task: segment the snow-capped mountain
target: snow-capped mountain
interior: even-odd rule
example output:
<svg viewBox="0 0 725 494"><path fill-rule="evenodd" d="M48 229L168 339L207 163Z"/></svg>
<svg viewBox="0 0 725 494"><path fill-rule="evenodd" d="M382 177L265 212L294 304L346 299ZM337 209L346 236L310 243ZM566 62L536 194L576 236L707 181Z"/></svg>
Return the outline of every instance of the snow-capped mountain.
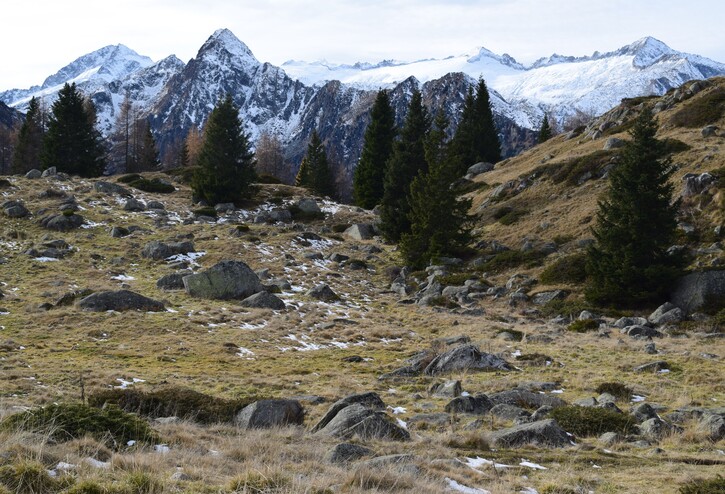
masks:
<svg viewBox="0 0 725 494"><path fill-rule="evenodd" d="M615 51L601 54L597 52L588 57L569 57L555 54L538 60L527 68L506 54L499 56L481 47L472 53L440 59L432 59L409 62L358 63L353 65L338 65L321 62L308 63L296 61L287 62L281 66L291 76L308 84L317 85L329 80L339 80L344 83L367 89L390 87L412 75L423 82L439 78L450 72L461 72L475 79L483 77L487 83L509 106L508 114L519 124L529 128L537 128L545 112L561 123L578 112L594 115L601 114L620 102L622 98L654 94L659 95L689 80L702 79L725 74L725 65L700 56L675 51L662 42L651 37L646 37Z"/></svg>

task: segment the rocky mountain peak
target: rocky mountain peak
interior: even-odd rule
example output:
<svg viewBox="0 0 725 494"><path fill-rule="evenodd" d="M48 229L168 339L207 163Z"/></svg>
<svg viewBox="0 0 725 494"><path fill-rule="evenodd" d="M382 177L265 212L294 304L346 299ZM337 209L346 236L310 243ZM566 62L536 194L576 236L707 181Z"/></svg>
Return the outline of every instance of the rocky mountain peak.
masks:
<svg viewBox="0 0 725 494"><path fill-rule="evenodd" d="M616 55L634 55L634 65L638 67L646 67L651 65L663 57L668 55L679 54L664 43L650 36L646 36L622 48L615 52Z"/></svg>
<svg viewBox="0 0 725 494"><path fill-rule="evenodd" d="M240 40L228 29L219 29L212 34L202 46L197 55L197 59L206 58L218 58L219 62L227 63L231 63L238 66L244 66L249 68L258 67L260 63L253 54L247 45Z"/></svg>

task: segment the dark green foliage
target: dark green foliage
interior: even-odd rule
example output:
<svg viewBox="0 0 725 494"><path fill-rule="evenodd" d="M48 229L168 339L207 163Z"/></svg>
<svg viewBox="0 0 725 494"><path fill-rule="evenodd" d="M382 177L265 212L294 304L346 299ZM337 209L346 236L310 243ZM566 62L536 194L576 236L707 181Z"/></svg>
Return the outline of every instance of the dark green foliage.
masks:
<svg viewBox="0 0 725 494"><path fill-rule="evenodd" d="M622 434L626 434L633 430L636 424L634 417L605 408L573 406L564 406L556 408L550 412L550 417L554 419L564 430L578 436L590 436L599 435L606 432L614 432Z"/></svg>
<svg viewBox="0 0 725 494"><path fill-rule="evenodd" d="M3 485L10 489L15 494L39 494L54 493L63 488L63 483L55 479L50 476L46 467L41 463L30 461L25 461L12 465L8 465L0 467L0 491Z"/></svg>
<svg viewBox="0 0 725 494"><path fill-rule="evenodd" d="M457 176L462 176L471 165L481 161L495 163L501 160L498 132L495 127L490 104L490 97L484 80L480 79L477 87L475 99L471 88L468 93L465 100L460 122L451 143L452 155L457 167Z"/></svg>
<svg viewBox="0 0 725 494"><path fill-rule="evenodd" d="M250 190L250 186L255 179L254 158L247 135L244 131L239 115L239 109L228 94L225 99L219 102L210 115L206 127L203 141L197 161L198 167L192 181L192 188L196 197L212 205L227 202L240 202Z"/></svg>
<svg viewBox="0 0 725 494"><path fill-rule="evenodd" d="M580 178L588 172L595 176L601 174L602 168L611 162L613 156L615 156L615 152L607 150L600 150L587 155L575 158L562 162L550 163L537 167L534 171L534 175L551 177L552 181L557 184L564 183L568 185L577 185Z"/></svg>
<svg viewBox="0 0 725 494"><path fill-rule="evenodd" d="M46 407L34 409L9 416L0 423L0 430L20 430L31 431L43 434L49 434L55 441L66 441L81 438L87 434L110 447L119 447L124 446L131 440L142 442L152 442L158 439L157 435L145 421L132 414L127 413L115 406L108 406L101 409L83 404L54 404Z"/></svg>
<svg viewBox="0 0 725 494"><path fill-rule="evenodd" d="M568 325L566 329L571 332L583 333L596 330L599 328L599 324L597 321L589 319L590 320L576 320L572 322Z"/></svg>
<svg viewBox="0 0 725 494"><path fill-rule="evenodd" d="M128 184L135 181L139 180L143 178L140 174L136 173L132 173L130 174L126 174L121 176L116 179L117 182Z"/></svg>
<svg viewBox="0 0 725 494"><path fill-rule="evenodd" d="M623 401L628 401L631 397L633 393L632 389L621 383L615 382L605 382L598 385L595 391L600 394L604 393L608 393Z"/></svg>
<svg viewBox="0 0 725 494"><path fill-rule="evenodd" d="M185 168L180 168L168 171L167 173L172 176L177 180L182 183L187 184L191 184L194 176L195 176L199 169L197 166L189 166Z"/></svg>
<svg viewBox="0 0 725 494"><path fill-rule="evenodd" d="M168 183L164 182L157 178L150 179L140 178L129 182L129 185L134 188L147 192L158 193L172 193L176 190L174 186Z"/></svg>
<svg viewBox="0 0 725 494"><path fill-rule="evenodd" d="M587 250L587 270L589 278L586 294L587 300L600 304L612 303L629 307L662 300L680 273L682 259L667 253L675 238L677 212L680 202L671 203L673 185L668 181L674 171L666 159L662 159L662 143L655 138L657 126L649 109L644 108L631 132L633 140L627 143L622 153L621 163L609 173L610 187L603 200L599 201L596 227L592 230L596 243Z"/></svg>
<svg viewBox="0 0 725 494"><path fill-rule="evenodd" d="M422 103L421 92L415 91L412 96L405 122L400 134L400 139L394 143L392 155L386 166L383 197L381 201L381 221L380 228L386 240L390 242L398 242L403 234L409 232L411 227L409 217L410 205L409 201L410 187L416 176L427 171L428 165L426 159L425 142L430 126L430 119L426 110Z"/></svg>
<svg viewBox="0 0 725 494"><path fill-rule="evenodd" d="M449 156L445 136L447 121L441 112L436 119L434 128L430 130L425 143L425 150L428 167L427 172L421 172L413 181L410 188L409 211L410 231L402 234L400 246L404 259L412 268L421 268L437 257L454 255L471 241L469 212L471 199L459 200L450 186L455 179L455 170Z"/></svg>
<svg viewBox="0 0 725 494"><path fill-rule="evenodd" d="M0 188L7 188L12 186L12 184L9 180L2 178L4 179L0 179Z"/></svg>
<svg viewBox="0 0 725 494"><path fill-rule="evenodd" d="M385 89L378 92L371 114L371 121L366 130L360 159L355 170L353 185L353 193L355 204L366 209L373 209L382 199L383 193L386 164L392 154L394 141L396 133L394 109L391 107L388 93Z"/></svg>
<svg viewBox="0 0 725 494"><path fill-rule="evenodd" d="M688 482L680 487L679 492L681 494L725 494L725 478L719 475L714 478L693 480Z"/></svg>
<svg viewBox="0 0 725 494"><path fill-rule="evenodd" d="M173 387L167 387L150 391L126 389L111 389L98 392L89 396L89 404L100 407L109 404L117 406L124 410L150 417L157 417L174 416L206 424L226 422L232 422L237 412L254 400L228 400L200 393L187 388Z"/></svg>
<svg viewBox="0 0 725 494"><path fill-rule="evenodd" d="M95 110L90 100L85 100L81 94L76 88L75 83L70 85L66 83L58 94L58 99L53 103L47 131L43 140L43 150L41 156L41 165L45 168L56 166L58 171L85 177L93 177L101 175L105 166L105 154L100 134L95 128Z"/></svg>
<svg viewBox="0 0 725 494"><path fill-rule="evenodd" d="M192 213L196 216L205 216L215 218L217 217L217 212L214 207L208 206L204 207L203 207L193 210Z"/></svg>
<svg viewBox="0 0 725 494"><path fill-rule="evenodd" d="M510 206L503 206L494 211L493 216L498 222L504 225L511 225L518 221L521 218L529 214L529 211L522 209L516 209Z"/></svg>
<svg viewBox="0 0 725 494"><path fill-rule="evenodd" d="M481 271L487 271L498 272L521 266L532 267L540 265L546 254L536 250L523 251L517 250L507 250L496 254L477 269Z"/></svg>
<svg viewBox="0 0 725 494"><path fill-rule="evenodd" d="M725 115L725 89L721 88L716 88L708 93L689 101L678 111L671 117L669 123L678 127L682 127L697 128L716 123Z"/></svg>
<svg viewBox="0 0 725 494"><path fill-rule="evenodd" d="M582 253L577 253L558 259L547 266L542 272L539 278L541 282L546 284L569 283L583 283L586 279L586 254Z"/></svg>
<svg viewBox="0 0 725 494"><path fill-rule="evenodd" d="M159 167L160 163L155 139L151 131L150 125L146 121L141 124L143 130L141 132L143 133L136 157L136 170L141 171L150 171L155 170Z"/></svg>
<svg viewBox="0 0 725 494"><path fill-rule="evenodd" d="M663 152L665 155L674 154L690 150L691 146L679 140L672 138L667 138L662 140Z"/></svg>
<svg viewBox="0 0 725 494"><path fill-rule="evenodd" d="M257 176L257 183L264 184L282 184L283 182L278 178L272 175L266 174L262 174Z"/></svg>
<svg viewBox="0 0 725 494"><path fill-rule="evenodd" d="M561 315L571 317L577 317L582 311L587 310L592 311L592 305L580 300L567 300L555 299L542 306L541 309L542 314L548 317L552 317L557 315Z"/></svg>
<svg viewBox="0 0 725 494"><path fill-rule="evenodd" d="M548 117L547 115L544 115L543 121L539 130L538 139L539 144L544 142L550 139L553 135L552 130L549 124Z"/></svg>
<svg viewBox="0 0 725 494"><path fill-rule="evenodd" d="M11 172L15 174L23 174L32 169L41 169L41 163L40 159L44 134L42 111L37 98L33 97L30 102L26 117L20 129L18 136L17 144L14 151Z"/></svg>
<svg viewBox="0 0 725 494"><path fill-rule="evenodd" d="M307 153L303 159L299 170L295 180L295 185L304 187L317 194L323 196L336 197L331 171L324 146L316 130L313 130L307 149Z"/></svg>

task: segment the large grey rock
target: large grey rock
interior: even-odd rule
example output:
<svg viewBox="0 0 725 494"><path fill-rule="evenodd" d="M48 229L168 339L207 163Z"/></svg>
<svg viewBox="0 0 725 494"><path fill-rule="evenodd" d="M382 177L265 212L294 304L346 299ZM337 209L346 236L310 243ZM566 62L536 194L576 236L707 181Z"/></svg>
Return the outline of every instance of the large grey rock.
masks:
<svg viewBox="0 0 725 494"><path fill-rule="evenodd" d="M446 352L433 359L423 372L428 375L437 375L456 371L475 370L480 370L489 371L500 370L509 371L514 369L510 364L503 359L495 355L481 352L478 348L473 345L462 345Z"/></svg>
<svg viewBox="0 0 725 494"><path fill-rule="evenodd" d="M174 255L183 254L194 252L194 247L193 243L189 241L164 243L159 241L151 241L144 246L141 253L142 257L157 260L165 259Z"/></svg>
<svg viewBox="0 0 725 494"><path fill-rule="evenodd" d="M129 190L122 186L111 182L99 181L94 184L94 188L96 192L107 194L117 194L123 196L132 196Z"/></svg>
<svg viewBox="0 0 725 494"><path fill-rule="evenodd" d="M445 407L445 411L449 413L462 413L478 415L486 414L494 405L488 397L484 394L480 394L475 396L459 396L448 403Z"/></svg>
<svg viewBox="0 0 725 494"><path fill-rule="evenodd" d="M36 169L32 169L25 174L25 178L32 179L37 179L42 177L42 173L40 170Z"/></svg>
<svg viewBox="0 0 725 494"><path fill-rule="evenodd" d="M164 310L164 304L160 302L128 290L122 290L118 291L106 291L94 293L80 300L79 307L84 310L96 312L108 311L109 310L118 311L137 310L158 312Z"/></svg>
<svg viewBox="0 0 725 494"><path fill-rule="evenodd" d="M328 435L348 439L356 436L363 440L381 439L392 440L407 440L411 437L407 431L391 421L383 411L374 410L358 403L354 403L339 411L325 426L317 430L317 434Z"/></svg>
<svg viewBox="0 0 725 494"><path fill-rule="evenodd" d="M492 447L517 448L524 446L531 445L555 447L563 447L571 445L571 440L568 434L552 419L547 419L527 424L517 425L517 426L492 432L486 435L487 440Z"/></svg>
<svg viewBox="0 0 725 494"><path fill-rule="evenodd" d="M340 300L340 297L326 284L318 284L306 292L305 294L310 297L323 301L327 302L331 302Z"/></svg>
<svg viewBox="0 0 725 494"><path fill-rule="evenodd" d="M681 321L684 316L677 306L669 302L666 302L660 306L652 312L648 318L648 320L654 324L660 325L669 322L677 322ZM675 317L680 316L680 319L676 321L670 321L674 318L672 312L676 310L680 311L676 313Z"/></svg>
<svg viewBox="0 0 725 494"><path fill-rule="evenodd" d="M702 419L698 425L698 429L706 434L711 441L715 442L725 438L725 416L716 414L707 414Z"/></svg>
<svg viewBox="0 0 725 494"><path fill-rule="evenodd" d="M531 414L519 406L503 403L493 406L490 410L491 414L500 418L513 421L526 421L531 415Z"/></svg>
<svg viewBox="0 0 725 494"><path fill-rule="evenodd" d="M141 201L134 198L129 198L126 202L123 207L124 211L134 212L145 211L147 206Z"/></svg>
<svg viewBox="0 0 725 494"><path fill-rule="evenodd" d="M661 332L653 328L646 326L634 325L623 328L621 331L631 337L642 337L646 338L657 337L662 337L663 335Z"/></svg>
<svg viewBox="0 0 725 494"><path fill-rule="evenodd" d="M631 415L634 416L638 423L641 423L647 420L654 418L658 418L658 414L652 406L646 403L641 403L631 408Z"/></svg>
<svg viewBox="0 0 725 494"><path fill-rule="evenodd" d="M691 197L700 194L710 187L710 185L718 180L710 173L703 173L699 175L689 173L682 177L683 185L682 197Z"/></svg>
<svg viewBox="0 0 725 494"><path fill-rule="evenodd" d="M273 294L266 291L262 291L244 299L240 302L240 306L252 308L263 308L277 310L284 310L286 306L284 302L278 297Z"/></svg>
<svg viewBox="0 0 725 494"><path fill-rule="evenodd" d="M692 273L681 278L677 283L674 290L671 294L670 300L673 304L682 309L687 313L691 313L701 309L707 305L719 301L725 300L725 270L714 270L710 271Z"/></svg>
<svg viewBox="0 0 725 494"><path fill-rule="evenodd" d="M183 280L186 292L193 297L224 300L229 299L244 299L265 289L254 271L245 263L241 261L223 260L202 273L185 276Z"/></svg>
<svg viewBox="0 0 725 494"><path fill-rule="evenodd" d="M467 170L466 175L476 176L482 173L488 172L494 169L494 164L485 162L480 162L470 166Z"/></svg>
<svg viewBox="0 0 725 494"><path fill-rule="evenodd" d="M524 389L515 389L499 392L487 395L494 404L500 404L500 403L520 406L532 409L536 409L544 406L548 406L553 408L565 406L566 402L556 396L548 394L535 393Z"/></svg>
<svg viewBox="0 0 725 494"><path fill-rule="evenodd" d="M627 143L622 139L614 137L609 137L611 138L608 138L603 147L604 150L609 150L621 148Z"/></svg>
<svg viewBox="0 0 725 494"><path fill-rule="evenodd" d="M533 295L531 301L536 305L544 305L554 300L563 300L568 296L568 292L564 290L554 290L552 291L541 292Z"/></svg>
<svg viewBox="0 0 725 494"><path fill-rule="evenodd" d="M642 422L639 427L641 435L647 439L657 441L668 435L682 431L679 427L670 424L657 417L655 417Z"/></svg>
<svg viewBox="0 0 725 494"><path fill-rule="evenodd" d="M312 213L312 214L321 212L319 206L315 200L310 198L303 198L296 202L296 206L304 213Z"/></svg>
<svg viewBox="0 0 725 494"><path fill-rule="evenodd" d="M633 369L634 372L658 372L664 370L669 370L669 364L665 361L655 361L657 362L652 362L644 364L638 366Z"/></svg>
<svg viewBox="0 0 725 494"><path fill-rule="evenodd" d="M644 326L648 324L647 319L642 317L622 317L616 321L615 320L614 326L621 329L625 328L625 327L637 325Z"/></svg>
<svg viewBox="0 0 725 494"><path fill-rule="evenodd" d="M299 401L286 399L270 399L257 401L247 406L238 413L235 419L235 424L239 427L245 429L255 429L279 427L294 425L302 425L304 418L304 410Z"/></svg>
<svg viewBox="0 0 725 494"><path fill-rule="evenodd" d="M46 228L51 230L64 232L79 228L84 223L84 219L81 215L73 214L69 215L61 214L49 216L41 220L41 225Z"/></svg>
<svg viewBox="0 0 725 494"><path fill-rule="evenodd" d="M353 224L344 231L342 234L354 240L362 241L371 239L374 235L374 229L372 225L368 224Z"/></svg>
<svg viewBox="0 0 725 494"><path fill-rule="evenodd" d="M317 424L313 427L312 431L315 432L323 428L343 409L353 404L360 404L368 408L376 410L385 410L385 404L377 393L373 392L368 392L366 393L356 394L350 395L335 402Z"/></svg>
<svg viewBox="0 0 725 494"><path fill-rule="evenodd" d="M24 218L30 214L28 210L21 202L12 200L3 203L0 207L2 207L4 214L11 218Z"/></svg>
<svg viewBox="0 0 725 494"><path fill-rule="evenodd" d="M330 463L337 464L342 464L351 462L367 456L372 456L376 453L372 449L359 445L347 443L340 443L327 452L325 456L325 460Z"/></svg>
<svg viewBox="0 0 725 494"><path fill-rule="evenodd" d="M164 290L179 290L184 289L183 277L191 273L171 273L173 274L168 274L159 279L156 284L157 288Z"/></svg>
<svg viewBox="0 0 725 494"><path fill-rule="evenodd" d="M434 383L429 389L429 394L433 396L441 397L454 398L460 396L462 391L461 380L449 380L444 382L438 383Z"/></svg>

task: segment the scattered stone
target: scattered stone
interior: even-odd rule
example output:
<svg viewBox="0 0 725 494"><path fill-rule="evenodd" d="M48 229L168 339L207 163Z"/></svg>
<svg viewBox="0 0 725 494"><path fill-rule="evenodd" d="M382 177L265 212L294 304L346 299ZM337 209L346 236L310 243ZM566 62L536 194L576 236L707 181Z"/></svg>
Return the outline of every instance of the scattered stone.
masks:
<svg viewBox="0 0 725 494"><path fill-rule="evenodd" d="M374 229L372 225L368 224L353 224L344 231L343 235L357 241L368 240L373 238L374 234Z"/></svg>
<svg viewBox="0 0 725 494"><path fill-rule="evenodd" d="M53 215L46 217L41 220L41 225L47 229L64 232L79 228L84 223L84 219L82 216L75 214L60 214L56 215Z"/></svg>
<svg viewBox="0 0 725 494"><path fill-rule="evenodd" d="M319 206L315 200L310 198L303 198L297 201L296 205L301 212L310 214L321 213Z"/></svg>
<svg viewBox="0 0 725 494"><path fill-rule="evenodd" d="M28 210L21 202L13 200L3 202L0 206L2 208L5 215L11 218L22 218L27 217L30 213Z"/></svg>
<svg viewBox="0 0 725 494"><path fill-rule="evenodd" d="M711 136L716 136L719 129L716 125L708 125L701 129L701 136L704 138L713 137Z"/></svg>
<svg viewBox="0 0 725 494"><path fill-rule="evenodd" d="M650 405L646 403L641 403L634 406L631 410L631 414L634 416L638 423L641 423L647 420L654 418L658 418L658 415L655 409Z"/></svg>
<svg viewBox="0 0 725 494"><path fill-rule="evenodd" d="M330 450L329 450L325 456L325 460L330 463L337 464L342 464L351 462L367 456L372 456L376 453L372 449L359 445L347 443L342 443L335 446Z"/></svg>
<svg viewBox="0 0 725 494"><path fill-rule="evenodd" d="M25 174L25 178L30 179L37 179L42 177L42 172L36 169L32 169Z"/></svg>
<svg viewBox="0 0 725 494"><path fill-rule="evenodd" d="M94 190L100 193L107 194L117 194L123 196L130 196L132 195L129 190L122 186L111 182L102 181L94 182Z"/></svg>
<svg viewBox="0 0 725 494"><path fill-rule="evenodd" d="M127 236L131 233L127 228L123 227L116 226L111 229L110 233L112 238L121 238Z"/></svg>
<svg viewBox="0 0 725 494"><path fill-rule="evenodd" d="M159 201L153 200L147 202L146 207L149 210L158 210L162 211L166 209L165 208L164 204Z"/></svg>
<svg viewBox="0 0 725 494"><path fill-rule="evenodd" d="M653 355L658 353L654 342L650 342L644 345L644 352L648 354Z"/></svg>
<svg viewBox="0 0 725 494"><path fill-rule="evenodd" d="M709 173L703 173L699 175L690 173L687 174L682 177L683 185L682 197L690 197L701 194L717 181L716 177Z"/></svg>
<svg viewBox="0 0 725 494"><path fill-rule="evenodd" d="M306 292L305 295L325 302L330 302L339 301L340 297L326 284L322 283L315 286Z"/></svg>
<svg viewBox="0 0 725 494"><path fill-rule="evenodd" d="M119 291L104 291L94 293L80 300L79 307L84 310L96 312L109 311L119 311L136 310L158 312L164 310L164 304L160 302L128 290L121 290Z"/></svg>
<svg viewBox="0 0 725 494"><path fill-rule="evenodd" d="M236 208L234 203L219 203L214 206L214 210L218 213L222 214L230 212L233 212Z"/></svg>
<svg viewBox="0 0 725 494"><path fill-rule="evenodd" d="M702 419L698 425L699 430L707 434L708 437L711 441L716 442L724 438L725 438L725 416L721 414L707 414Z"/></svg>
<svg viewBox="0 0 725 494"><path fill-rule="evenodd" d="M641 435L650 440L658 441L665 436L682 431L682 429L676 426L670 424L657 417L643 421L639 427Z"/></svg>
<svg viewBox="0 0 725 494"><path fill-rule="evenodd" d="M151 241L144 246L141 253L142 257L157 260L165 259L172 256L180 254L187 254L194 251L194 244L190 241L164 243L159 241Z"/></svg>
<svg viewBox="0 0 725 494"><path fill-rule="evenodd" d="M531 414L519 406L502 403L494 406L490 409L490 413L495 416L507 420L514 421L518 423L528 421L531 415Z"/></svg>
<svg viewBox="0 0 725 494"><path fill-rule="evenodd" d="M614 326L623 330L625 327L638 325L641 326L645 326L649 324L646 318L640 317L623 317L614 322Z"/></svg>
<svg viewBox="0 0 725 494"><path fill-rule="evenodd" d="M473 370L482 370L486 371L499 370L509 371L515 369L510 364L503 359L495 355L481 352L478 348L473 345L468 344L457 347L442 354L433 359L423 372L427 375L437 375L456 371Z"/></svg>
<svg viewBox="0 0 725 494"><path fill-rule="evenodd" d="M318 429L316 433L344 438L351 438L356 436L363 440L383 439L388 440L407 440L411 437L407 431L391 421L384 412L371 409L359 403L354 403L340 410L325 426Z"/></svg>
<svg viewBox="0 0 725 494"><path fill-rule="evenodd" d="M466 176L472 176L471 178L476 176L490 171L494 169L494 164L485 162L480 162L471 166L467 169Z"/></svg>
<svg viewBox="0 0 725 494"><path fill-rule="evenodd" d="M323 428L343 409L353 404L360 404L368 408L376 410L385 410L385 404L377 393L371 392L366 393L350 395L334 403L318 423L313 427L312 431L316 432Z"/></svg>
<svg viewBox="0 0 725 494"><path fill-rule="evenodd" d="M646 326L635 325L633 326L628 326L621 330L624 333L631 337L642 337L644 338L661 337L665 336L661 332L653 328Z"/></svg>
<svg viewBox="0 0 725 494"><path fill-rule="evenodd" d="M453 421L452 416L448 413L420 413L422 414L417 414L407 419L408 426L411 428L422 428L421 423L426 425L423 427L432 426L443 428L444 427L450 427Z"/></svg>
<svg viewBox="0 0 725 494"><path fill-rule="evenodd" d="M265 289L254 271L245 263L241 261L223 260L202 273L187 275L182 279L187 293L192 297L221 300L232 299L244 299Z"/></svg>
<svg viewBox="0 0 725 494"><path fill-rule="evenodd" d="M157 288L164 290L180 290L184 289L183 277L192 273L187 272L185 273L176 273L168 274L159 279L156 283Z"/></svg>
<svg viewBox="0 0 725 494"><path fill-rule="evenodd" d="M286 307L285 303L280 298L265 290L257 293L240 301L240 305L244 307L255 308L260 308L276 310L284 310Z"/></svg>
<svg viewBox="0 0 725 494"><path fill-rule="evenodd" d="M460 396L462 391L461 380L450 380L440 383L435 383L430 387L428 391L430 395L439 397L454 398Z"/></svg>
<svg viewBox="0 0 725 494"><path fill-rule="evenodd" d="M537 445L553 447L563 447L571 445L571 441L569 436L552 418L531 423L519 425L489 433L485 436L492 447L516 448L529 445Z"/></svg>
<svg viewBox="0 0 725 494"><path fill-rule="evenodd" d="M138 200L134 198L129 198L126 202L123 207L124 211L135 212L144 211L146 210L146 206L143 202Z"/></svg>
<svg viewBox="0 0 725 494"><path fill-rule="evenodd" d="M541 292L534 295L531 300L535 305L544 305L554 300L563 300L568 296L568 292L564 290L555 290L551 291Z"/></svg>
<svg viewBox="0 0 725 494"><path fill-rule="evenodd" d="M486 414L494 405L489 398L489 397L484 394L480 394L475 396L459 396L448 403L445 407L445 411L449 413L462 413L478 415Z"/></svg>
<svg viewBox="0 0 725 494"><path fill-rule="evenodd" d="M664 370L669 370L670 366L666 361L655 361L657 362L652 362L638 366L634 368L634 372L658 372Z"/></svg>
<svg viewBox="0 0 725 494"><path fill-rule="evenodd" d="M676 323L684 320L684 313L680 308L669 302L666 302L658 307L648 318L652 323L658 325L670 323Z"/></svg>
<svg viewBox="0 0 725 494"><path fill-rule="evenodd" d="M612 446L623 441L625 439L621 435L615 432L606 432L599 437L599 442L606 446Z"/></svg>
<svg viewBox="0 0 725 494"><path fill-rule="evenodd" d="M247 406L238 413L235 419L235 426L245 429L257 429L278 427L282 427L292 425L302 425L304 418L304 409L299 401L286 399L273 399L271 400L263 400L257 401Z"/></svg>
<svg viewBox="0 0 725 494"><path fill-rule="evenodd" d="M491 400L494 404L502 403L525 407L531 409L536 409L546 405L554 408L567 405L565 401L553 395L536 393L523 389L513 389L495 393L488 395Z"/></svg>
<svg viewBox="0 0 725 494"><path fill-rule="evenodd" d="M592 397L588 397L590 398L584 398L576 400L571 404L579 406L584 407L597 407L599 404L596 398Z"/></svg>

